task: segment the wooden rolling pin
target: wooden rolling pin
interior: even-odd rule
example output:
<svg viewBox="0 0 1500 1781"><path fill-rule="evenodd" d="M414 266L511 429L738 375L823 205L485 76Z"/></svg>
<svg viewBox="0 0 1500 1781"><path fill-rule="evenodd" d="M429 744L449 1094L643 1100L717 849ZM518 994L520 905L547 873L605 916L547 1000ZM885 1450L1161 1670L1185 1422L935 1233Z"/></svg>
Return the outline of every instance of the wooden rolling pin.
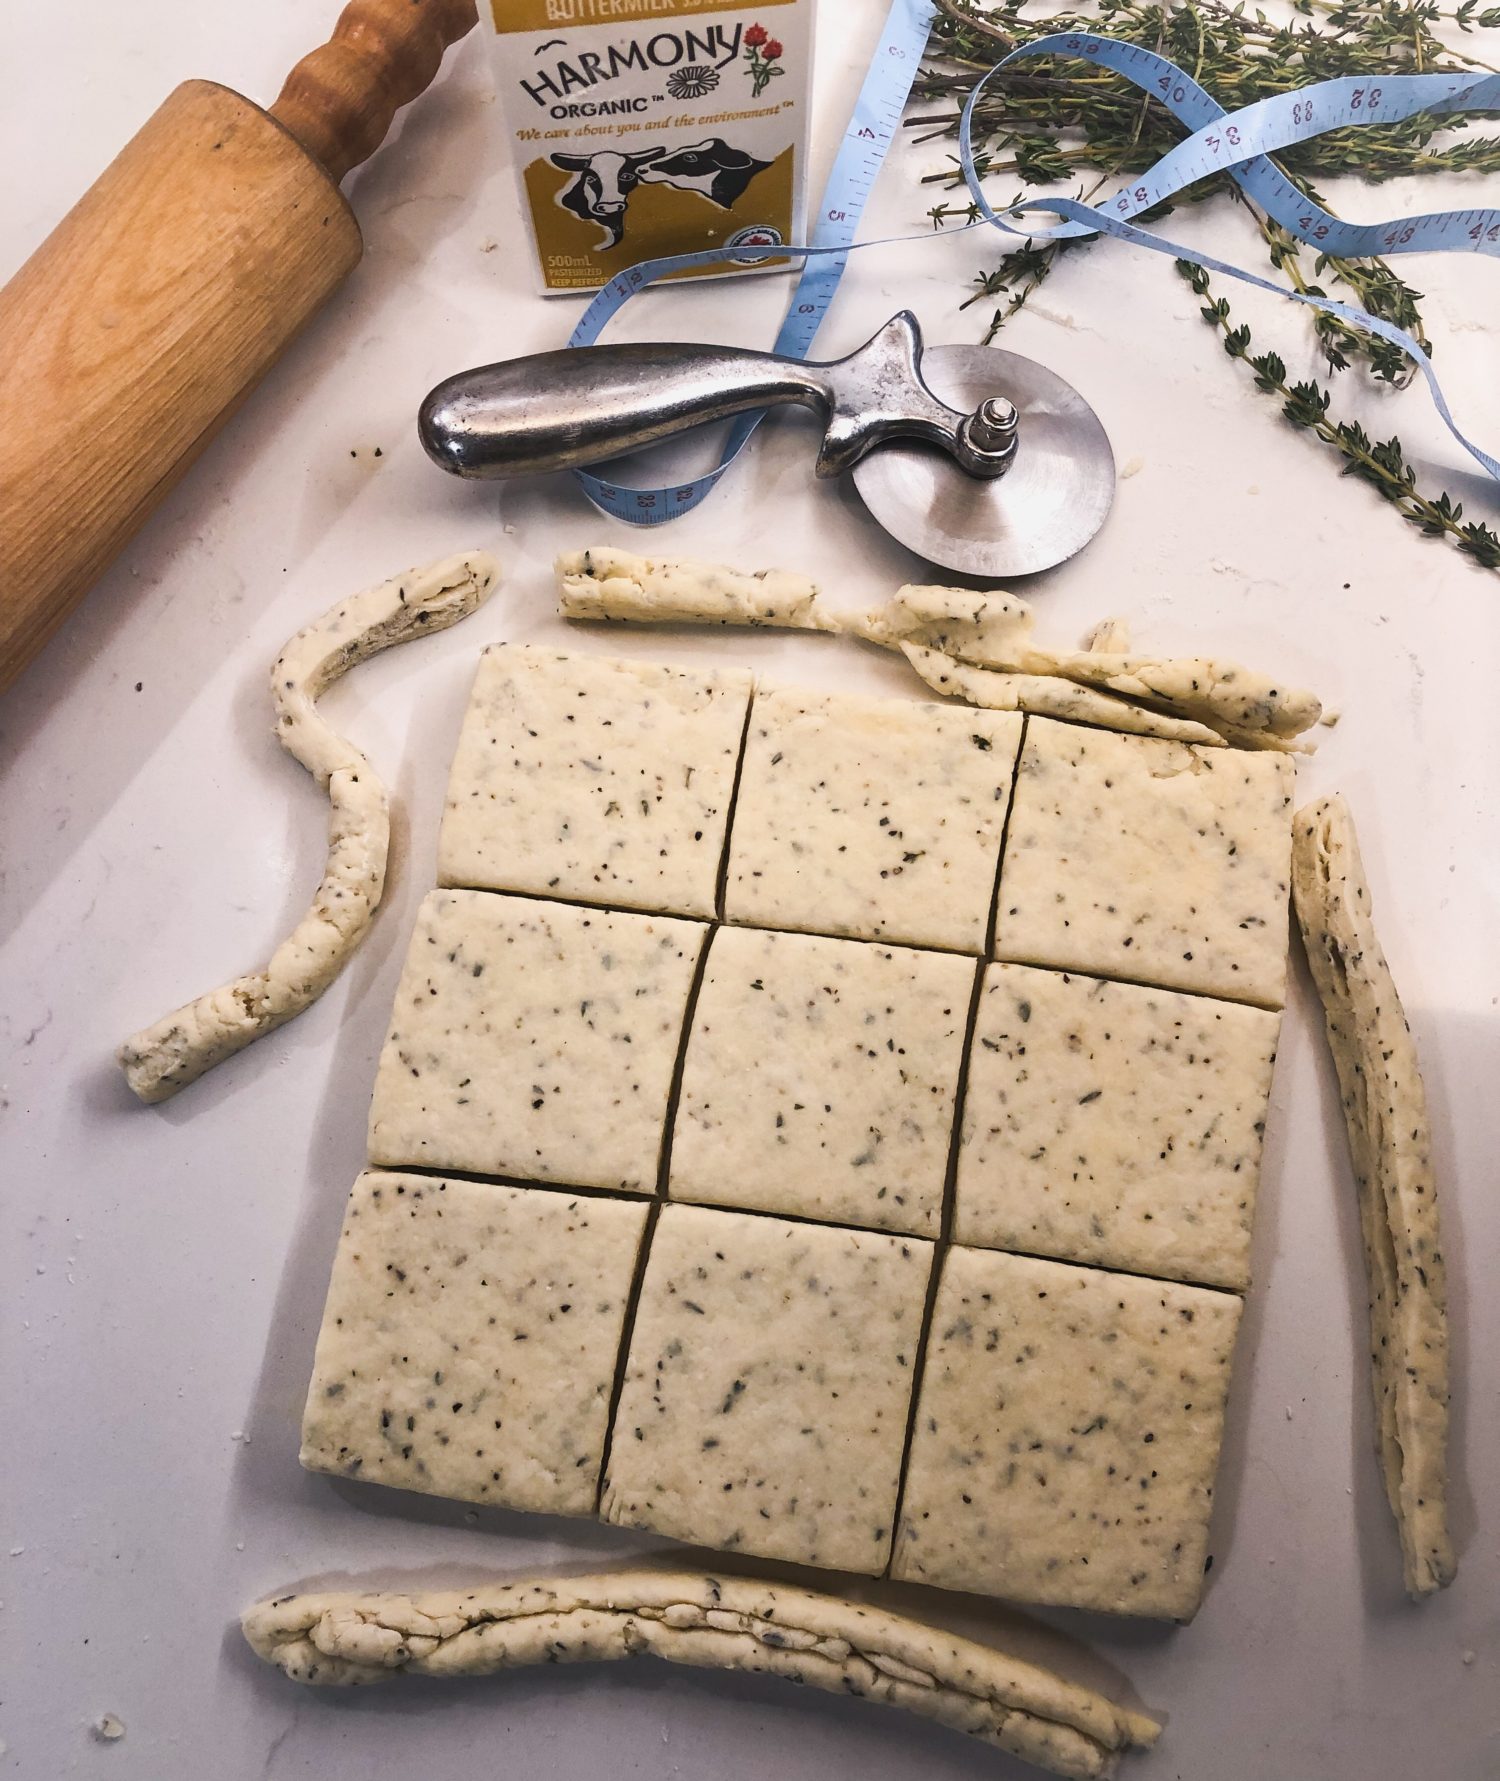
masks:
<svg viewBox="0 0 1500 1781"><path fill-rule="evenodd" d="M379 146L397 110L429 86L445 50L476 22L475 0L350 0L330 40L295 66L270 113L221 85L193 80L178 87L0 294L0 690L15 678L262 375L360 260L363 238L338 183Z"/></svg>

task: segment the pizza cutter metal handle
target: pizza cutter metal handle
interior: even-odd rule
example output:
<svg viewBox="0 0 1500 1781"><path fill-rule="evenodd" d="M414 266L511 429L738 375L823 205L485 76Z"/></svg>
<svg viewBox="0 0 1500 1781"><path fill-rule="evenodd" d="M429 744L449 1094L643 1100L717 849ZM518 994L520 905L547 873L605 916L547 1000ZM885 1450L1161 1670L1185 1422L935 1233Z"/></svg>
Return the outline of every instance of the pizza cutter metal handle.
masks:
<svg viewBox="0 0 1500 1781"><path fill-rule="evenodd" d="M1004 399L986 399L969 414L949 407L934 396L920 375L921 338L916 319L903 310L857 351L838 361L815 363L734 348L678 343L592 347L546 353L485 366L450 377L429 393L419 412L419 436L430 457L443 468L467 478L499 478L581 467L645 447L693 426L770 406L797 405L819 412L826 427L816 466L818 476L835 477L885 440L900 437L943 447L969 475L992 479L1008 469L1017 449L1017 411Z"/></svg>

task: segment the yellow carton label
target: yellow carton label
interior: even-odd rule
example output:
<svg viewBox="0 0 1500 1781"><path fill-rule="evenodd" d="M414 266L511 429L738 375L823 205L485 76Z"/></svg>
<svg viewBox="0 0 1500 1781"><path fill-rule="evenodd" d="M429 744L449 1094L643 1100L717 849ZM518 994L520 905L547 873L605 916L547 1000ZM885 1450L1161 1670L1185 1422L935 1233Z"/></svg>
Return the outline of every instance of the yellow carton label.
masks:
<svg viewBox="0 0 1500 1781"><path fill-rule="evenodd" d="M677 276L715 276L788 263L737 258L739 247L795 241L801 233L812 0L763 0L753 6L716 0L491 0L500 91L522 199L536 246L541 287L546 292L589 290L644 259L723 246L725 259Z"/></svg>

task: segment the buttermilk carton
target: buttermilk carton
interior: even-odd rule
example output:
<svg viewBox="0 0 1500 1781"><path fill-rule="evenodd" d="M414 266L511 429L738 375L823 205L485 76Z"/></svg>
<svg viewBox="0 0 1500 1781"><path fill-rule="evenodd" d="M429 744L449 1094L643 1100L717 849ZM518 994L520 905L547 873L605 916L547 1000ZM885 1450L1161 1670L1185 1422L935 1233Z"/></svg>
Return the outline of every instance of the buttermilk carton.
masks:
<svg viewBox="0 0 1500 1781"><path fill-rule="evenodd" d="M719 276L788 264L781 259L746 260L737 249L800 240L814 0L760 0L749 6L722 0L488 0L505 126L511 142L521 201L536 249L539 288L548 294L595 289L623 268L663 255L723 247L724 257L683 276Z"/></svg>

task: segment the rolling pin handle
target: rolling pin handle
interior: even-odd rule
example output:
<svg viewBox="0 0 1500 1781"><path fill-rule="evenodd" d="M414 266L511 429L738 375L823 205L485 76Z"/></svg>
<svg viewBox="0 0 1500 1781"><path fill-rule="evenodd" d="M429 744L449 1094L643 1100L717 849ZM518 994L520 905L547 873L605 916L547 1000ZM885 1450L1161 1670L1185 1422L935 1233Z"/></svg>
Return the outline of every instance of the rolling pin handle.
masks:
<svg viewBox="0 0 1500 1781"><path fill-rule="evenodd" d="M387 135L397 110L417 97L432 82L447 47L465 35L477 21L475 0L351 0L340 15L330 40L308 54L293 68L270 112L327 171L336 184L372 154Z"/></svg>

